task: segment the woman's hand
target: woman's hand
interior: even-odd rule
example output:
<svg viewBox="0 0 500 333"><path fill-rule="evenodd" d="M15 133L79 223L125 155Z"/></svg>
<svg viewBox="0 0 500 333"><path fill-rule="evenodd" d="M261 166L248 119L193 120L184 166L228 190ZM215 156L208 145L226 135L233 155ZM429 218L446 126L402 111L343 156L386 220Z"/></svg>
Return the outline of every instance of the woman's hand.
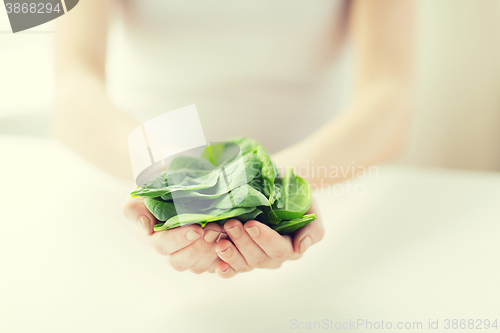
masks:
<svg viewBox="0 0 500 333"><path fill-rule="evenodd" d="M217 240L221 233L221 226L215 223L206 224L205 229L198 225L191 225L164 231L154 232L153 227L157 222L156 218L152 215L146 207L142 198L135 198L129 197L125 202L122 208L123 213L125 217L137 225L137 233L141 241L149 245L161 255L165 257L166 261L177 271L184 271L188 269L197 274L207 271L214 273L219 258L214 248Z"/></svg>
<svg viewBox="0 0 500 333"><path fill-rule="evenodd" d="M219 276L225 278L229 278L233 276L237 273L244 272L257 268L278 268L285 260L295 260L301 257L304 252L312 245L322 240L325 230L321 218L317 216L318 218L306 226L298 230L293 237L286 235L281 235L266 225L256 221L248 221L243 225L240 221L233 219L225 223L224 228L231 240L221 240L216 244L215 249L221 260L216 265L216 271ZM308 213L312 213L314 209L310 209Z"/></svg>

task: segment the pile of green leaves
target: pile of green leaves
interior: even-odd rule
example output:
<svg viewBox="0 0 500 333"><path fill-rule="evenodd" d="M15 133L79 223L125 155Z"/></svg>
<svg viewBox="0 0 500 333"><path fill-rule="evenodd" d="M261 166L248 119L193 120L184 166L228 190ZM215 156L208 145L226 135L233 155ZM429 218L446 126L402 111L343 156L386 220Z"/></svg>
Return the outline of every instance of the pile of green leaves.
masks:
<svg viewBox="0 0 500 333"><path fill-rule="evenodd" d="M314 214L303 215L308 211L312 199L310 186L305 180L295 175L290 167L283 176L279 177L277 169L266 150L256 141L248 138L237 138L221 144L209 145L200 156L177 156L169 165L167 170L154 179L138 188L131 195L145 197L145 204L149 210L161 223L154 225L154 231L165 230L196 223L204 227L207 223L216 222L222 225L229 219L234 218L244 222L251 220L257 220L269 226L281 234L291 233L308 224L316 218Z"/></svg>

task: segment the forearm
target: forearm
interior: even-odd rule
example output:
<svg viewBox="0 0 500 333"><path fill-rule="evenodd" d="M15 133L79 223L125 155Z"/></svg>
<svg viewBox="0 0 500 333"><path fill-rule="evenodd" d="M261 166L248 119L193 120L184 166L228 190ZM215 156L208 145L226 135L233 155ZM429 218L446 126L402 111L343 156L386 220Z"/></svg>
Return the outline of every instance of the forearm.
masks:
<svg viewBox="0 0 500 333"><path fill-rule="evenodd" d="M53 120L53 133L64 143L90 162L100 168L121 178L133 181L128 151L128 135L138 124L129 116L115 107L109 100L106 94L103 79L89 70L75 68L70 72L59 75L57 82L57 100Z"/></svg>
<svg viewBox="0 0 500 333"><path fill-rule="evenodd" d="M352 169L357 170L383 162L395 156L404 148L411 116L412 96L412 90L410 86L397 81L377 81L360 91L347 110L337 118L331 120L306 139L278 153L273 157L280 166L293 166L297 171L302 167L314 168L317 172L304 175L309 182L318 184L333 183L341 181L352 176ZM335 167L340 171L331 177L331 167Z"/></svg>

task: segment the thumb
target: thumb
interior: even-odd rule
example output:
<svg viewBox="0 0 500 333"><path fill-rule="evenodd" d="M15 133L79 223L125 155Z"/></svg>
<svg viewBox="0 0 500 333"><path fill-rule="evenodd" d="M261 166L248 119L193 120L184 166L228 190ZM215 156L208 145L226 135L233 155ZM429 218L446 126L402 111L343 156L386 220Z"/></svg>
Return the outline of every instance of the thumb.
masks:
<svg viewBox="0 0 500 333"><path fill-rule="evenodd" d="M322 240L325 234L325 228L321 217L318 211L315 206L317 206L313 200L311 207L307 213L315 213L317 218L306 226L298 230L294 238L294 251L300 254L302 254L312 245Z"/></svg>
<svg viewBox="0 0 500 333"><path fill-rule="evenodd" d="M157 220L151 212L147 208L144 203L144 198L140 197L133 198L129 196L125 201L122 207L122 212L124 216L135 224L147 235L151 235L154 231L153 227L157 222Z"/></svg>

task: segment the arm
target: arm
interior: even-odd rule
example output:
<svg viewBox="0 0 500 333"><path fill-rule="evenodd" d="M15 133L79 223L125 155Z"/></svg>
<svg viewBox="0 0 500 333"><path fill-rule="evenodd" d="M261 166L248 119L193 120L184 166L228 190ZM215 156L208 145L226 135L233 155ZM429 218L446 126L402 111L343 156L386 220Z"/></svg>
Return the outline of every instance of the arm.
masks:
<svg viewBox="0 0 500 333"><path fill-rule="evenodd" d="M272 158L281 166L293 166L297 169L313 160L316 166L335 166L346 168L356 166L368 166L385 160L397 154L404 146L411 113L412 98L413 58L413 3L409 0L356 0L353 5L350 21L356 54L356 86L355 97L348 109L339 119L335 119L326 124L307 139L277 154ZM275 268L280 266L283 261L299 258L309 246L318 242L323 238L325 232L321 217L297 232L293 237L281 236L263 224L256 221L247 222L243 227L237 220L228 221L224 226L234 244L225 240L218 243L216 249L221 260L217 265L216 272L224 278L255 268ZM321 178L308 178L308 181L319 185ZM328 182L341 181L340 178ZM317 213L312 205L311 211ZM231 230L238 230L235 235Z"/></svg>
<svg viewBox="0 0 500 333"><path fill-rule="evenodd" d="M56 89L57 95L52 127L55 136L71 148L95 165L122 178L133 181L128 152L127 142L129 133L138 125L131 117L114 107L107 97L105 89L105 66L108 23L114 1L108 0L88 0L80 3L77 10L73 11L57 20L56 49Z"/></svg>
<svg viewBox="0 0 500 333"><path fill-rule="evenodd" d="M105 62L108 24L113 2L106 0L88 0L80 3L78 9L58 20L56 39L57 104L54 116L53 131L58 138L85 158L100 168L132 181L127 143L129 134L138 124L126 114L114 107L107 97L105 89ZM221 227L213 222L204 227L196 225L153 233L153 227L157 220L147 209L142 198L129 198L125 202L122 209L124 216L136 225L139 239L150 246L178 271L190 269L197 274L206 271L214 272L218 259L214 249L216 240L220 235Z"/></svg>
<svg viewBox="0 0 500 333"><path fill-rule="evenodd" d="M413 74L413 1L385 0L376 1L364 0L355 0L351 9L350 28L356 58L355 89L354 99L345 112L339 117L330 121L308 138L276 154L273 158L280 165L294 166L298 169L312 160L316 166L334 166L345 169L360 166L370 166L387 160L401 152L405 145L412 110ZM319 184L320 178L308 178L308 182ZM324 182L338 182L344 179L336 178Z"/></svg>

